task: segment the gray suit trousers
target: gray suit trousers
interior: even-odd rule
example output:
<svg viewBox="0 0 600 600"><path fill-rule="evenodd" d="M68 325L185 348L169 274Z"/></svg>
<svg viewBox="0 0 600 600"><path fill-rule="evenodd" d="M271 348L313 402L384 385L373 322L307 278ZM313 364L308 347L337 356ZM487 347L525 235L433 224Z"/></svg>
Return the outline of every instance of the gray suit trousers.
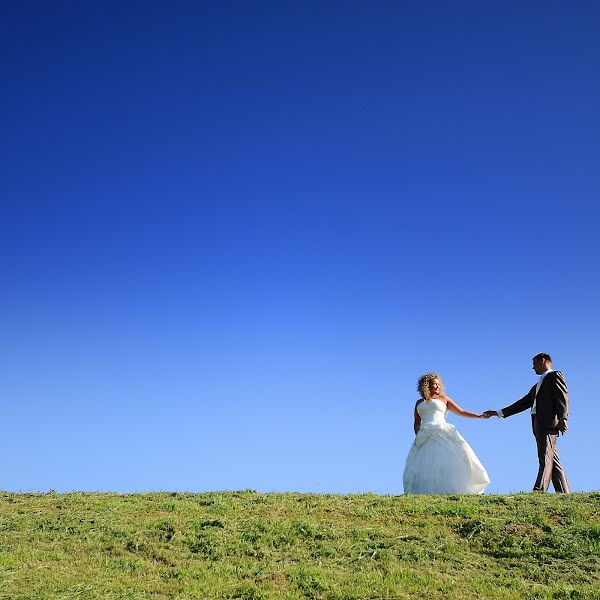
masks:
<svg viewBox="0 0 600 600"><path fill-rule="evenodd" d="M570 493L570 488L567 481L565 472L560 462L557 447L558 429L545 429L537 425L535 417L532 417L533 430L537 445L539 465L539 471L533 488L534 490L547 491L551 480L555 491L555 492L566 493Z"/></svg>

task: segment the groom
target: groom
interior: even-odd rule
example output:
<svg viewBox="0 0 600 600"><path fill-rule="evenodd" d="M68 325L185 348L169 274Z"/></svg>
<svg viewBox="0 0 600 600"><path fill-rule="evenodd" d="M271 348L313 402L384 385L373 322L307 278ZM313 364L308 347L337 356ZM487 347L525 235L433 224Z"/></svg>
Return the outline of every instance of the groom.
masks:
<svg viewBox="0 0 600 600"><path fill-rule="evenodd" d="M556 492L571 493L564 470L560 462L556 445L559 432L564 434L567 430L567 421L569 414L567 385L563 374L559 371L552 370L552 360L549 354L541 353L533 357L533 369L540 379L525 396L511 405L498 411L489 410L483 413L484 417L497 416L503 418L511 416L527 409L531 409L533 433L536 439L539 463L539 469L533 490L547 491L551 480Z"/></svg>

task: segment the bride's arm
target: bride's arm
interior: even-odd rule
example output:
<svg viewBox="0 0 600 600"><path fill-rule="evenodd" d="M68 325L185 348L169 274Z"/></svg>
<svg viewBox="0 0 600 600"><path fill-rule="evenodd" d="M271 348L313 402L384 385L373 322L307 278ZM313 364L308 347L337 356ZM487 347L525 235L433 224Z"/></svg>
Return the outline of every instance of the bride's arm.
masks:
<svg viewBox="0 0 600 600"><path fill-rule="evenodd" d="M420 429L421 423L421 419L417 411L417 406L420 402L420 400L416 402L414 410L414 427L415 435L417 434Z"/></svg>
<svg viewBox="0 0 600 600"><path fill-rule="evenodd" d="M462 408L457 404L450 398L446 396L447 404L447 408L453 413L462 417L471 418L483 418L483 414L476 413Z"/></svg>

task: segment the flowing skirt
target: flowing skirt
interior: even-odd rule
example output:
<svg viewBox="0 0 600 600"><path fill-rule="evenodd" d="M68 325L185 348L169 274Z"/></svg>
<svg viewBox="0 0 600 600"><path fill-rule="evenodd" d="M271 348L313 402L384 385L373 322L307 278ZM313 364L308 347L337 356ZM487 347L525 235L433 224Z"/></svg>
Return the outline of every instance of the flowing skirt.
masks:
<svg viewBox="0 0 600 600"><path fill-rule="evenodd" d="M407 458L403 476L404 492L414 494L482 494L490 482L487 472L471 448L454 426L448 423L441 424L426 424L420 429L410 450Z"/></svg>

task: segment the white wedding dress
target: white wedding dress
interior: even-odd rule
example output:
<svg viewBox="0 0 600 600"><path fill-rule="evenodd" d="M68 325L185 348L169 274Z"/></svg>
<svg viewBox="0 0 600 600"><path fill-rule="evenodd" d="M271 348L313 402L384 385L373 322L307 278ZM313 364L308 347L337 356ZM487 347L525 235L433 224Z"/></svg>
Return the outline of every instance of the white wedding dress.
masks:
<svg viewBox="0 0 600 600"><path fill-rule="evenodd" d="M421 419L421 426L407 457L403 478L404 492L415 494L481 494L490 482L487 472L469 445L452 424L446 423L447 408L444 402L432 398L428 403L424 401L417 405L417 411Z"/></svg>

